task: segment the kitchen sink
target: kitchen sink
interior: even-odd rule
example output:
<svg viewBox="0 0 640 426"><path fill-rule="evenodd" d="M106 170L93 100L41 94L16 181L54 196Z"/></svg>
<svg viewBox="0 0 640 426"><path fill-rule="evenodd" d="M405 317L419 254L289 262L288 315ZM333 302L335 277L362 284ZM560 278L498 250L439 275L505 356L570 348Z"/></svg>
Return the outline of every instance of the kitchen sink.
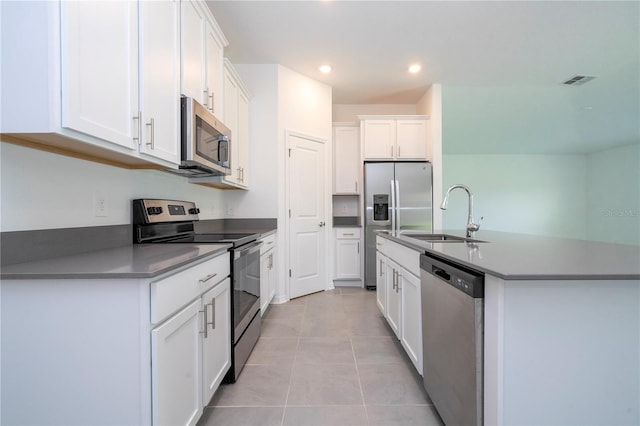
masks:
<svg viewBox="0 0 640 426"><path fill-rule="evenodd" d="M406 237L428 242L470 242L468 243L485 242L485 241L470 238L463 237L447 234L441 234L419 233L406 233L402 236Z"/></svg>

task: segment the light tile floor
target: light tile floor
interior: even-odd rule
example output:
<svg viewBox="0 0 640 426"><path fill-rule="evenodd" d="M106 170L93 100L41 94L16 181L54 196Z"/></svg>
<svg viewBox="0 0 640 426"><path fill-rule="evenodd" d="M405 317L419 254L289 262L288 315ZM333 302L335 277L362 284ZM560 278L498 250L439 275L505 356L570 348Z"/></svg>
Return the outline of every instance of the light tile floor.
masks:
<svg viewBox="0 0 640 426"><path fill-rule="evenodd" d="M358 288L342 288L295 299L283 305L272 305L263 320L262 335L236 384L221 386L200 421L198 426L231 425L253 426L258 425L443 425L422 386L421 379L376 306L375 293Z"/></svg>

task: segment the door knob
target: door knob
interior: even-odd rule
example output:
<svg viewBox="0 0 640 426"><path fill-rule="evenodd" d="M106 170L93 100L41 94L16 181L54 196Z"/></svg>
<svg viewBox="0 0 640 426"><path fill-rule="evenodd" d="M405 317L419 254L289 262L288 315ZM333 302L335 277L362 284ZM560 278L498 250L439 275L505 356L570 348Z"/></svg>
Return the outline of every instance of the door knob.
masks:
<svg viewBox="0 0 640 426"><path fill-rule="evenodd" d="M319 223L320 228L321 227L324 227L325 226L325 222L323 221Z"/></svg>

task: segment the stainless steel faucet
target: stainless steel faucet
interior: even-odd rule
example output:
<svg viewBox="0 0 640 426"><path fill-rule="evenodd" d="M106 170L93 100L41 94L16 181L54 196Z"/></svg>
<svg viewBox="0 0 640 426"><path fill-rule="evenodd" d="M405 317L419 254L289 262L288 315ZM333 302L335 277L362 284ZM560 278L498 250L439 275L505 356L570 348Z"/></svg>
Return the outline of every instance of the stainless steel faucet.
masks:
<svg viewBox="0 0 640 426"><path fill-rule="evenodd" d="M473 222L473 195L471 191L467 186L461 184L457 184L452 186L448 189L442 202L440 206L441 210L446 210L449 196L450 192L455 189L458 188L464 189L467 193L468 197L468 218L466 228L466 235L468 238L473 236L473 233L479 229L480 225Z"/></svg>

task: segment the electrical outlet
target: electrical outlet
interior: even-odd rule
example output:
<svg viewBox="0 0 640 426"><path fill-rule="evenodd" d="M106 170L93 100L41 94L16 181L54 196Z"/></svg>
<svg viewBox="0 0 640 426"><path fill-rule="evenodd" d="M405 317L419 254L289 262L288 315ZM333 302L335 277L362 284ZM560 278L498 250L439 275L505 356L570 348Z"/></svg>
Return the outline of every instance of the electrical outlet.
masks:
<svg viewBox="0 0 640 426"><path fill-rule="evenodd" d="M235 210L233 205L232 204L228 204L227 206L227 210L226 215L228 217L233 217L235 214Z"/></svg>
<svg viewBox="0 0 640 426"><path fill-rule="evenodd" d="M95 192L94 195L94 213L95 217L108 217L108 206L107 199L106 195L101 192Z"/></svg>

